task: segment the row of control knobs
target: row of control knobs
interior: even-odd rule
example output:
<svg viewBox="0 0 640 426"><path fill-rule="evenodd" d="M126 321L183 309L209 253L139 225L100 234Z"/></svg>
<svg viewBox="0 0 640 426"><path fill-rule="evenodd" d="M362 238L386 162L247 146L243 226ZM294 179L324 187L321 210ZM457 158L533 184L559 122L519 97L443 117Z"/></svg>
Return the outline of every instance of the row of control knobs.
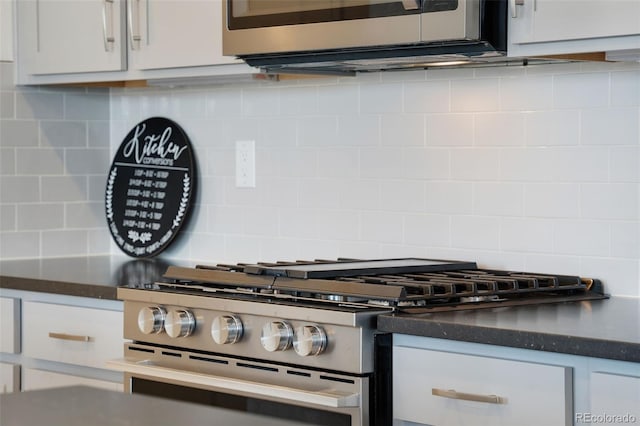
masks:
<svg viewBox="0 0 640 426"><path fill-rule="evenodd" d="M284 351L292 346L297 354L301 356L319 355L324 351L327 345L327 339L325 331L317 325L308 325L300 326L295 329L286 321L275 321L266 323L262 328L261 335L261 346L269 352ZM148 334L157 334L165 331L169 337L174 338L186 337L192 334L196 327L195 317L188 309L173 309L168 311L161 306L141 308L138 315L138 326L141 332ZM244 330L241 320L235 315L222 315L214 318L211 327L211 336L216 344L233 344L241 340Z"/></svg>

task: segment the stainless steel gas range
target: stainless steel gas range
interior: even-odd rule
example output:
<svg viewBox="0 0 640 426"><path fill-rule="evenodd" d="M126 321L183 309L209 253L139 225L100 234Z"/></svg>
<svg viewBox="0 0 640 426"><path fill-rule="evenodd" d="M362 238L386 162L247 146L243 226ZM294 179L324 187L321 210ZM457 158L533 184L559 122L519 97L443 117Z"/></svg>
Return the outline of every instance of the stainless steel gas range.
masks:
<svg viewBox="0 0 640 426"><path fill-rule="evenodd" d="M169 266L162 281L118 288L118 298L124 301L124 336L126 340L124 358L110 362L111 367L124 371L127 391L169 397L317 424L336 425L390 425L391 411L391 336L376 332L377 315L396 311L415 313L512 305L606 298L598 281L571 276L478 269L474 262L406 258L401 259L365 260L349 259L186 267Z"/></svg>

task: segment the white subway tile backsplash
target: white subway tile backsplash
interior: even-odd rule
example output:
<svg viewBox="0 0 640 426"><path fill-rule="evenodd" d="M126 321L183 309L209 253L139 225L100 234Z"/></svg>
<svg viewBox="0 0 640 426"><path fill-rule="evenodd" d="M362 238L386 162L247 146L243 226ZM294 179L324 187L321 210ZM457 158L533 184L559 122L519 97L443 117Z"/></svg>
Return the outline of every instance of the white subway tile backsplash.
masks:
<svg viewBox="0 0 640 426"><path fill-rule="evenodd" d="M88 233L84 230L51 230L47 231L41 231L42 247L42 257L48 257L77 256L85 255L88 251Z"/></svg>
<svg viewBox="0 0 640 426"><path fill-rule="evenodd" d="M476 182L473 187L473 212L478 215L485 216L522 216L524 212L524 194L523 185L518 183L488 182Z"/></svg>
<svg viewBox="0 0 640 426"><path fill-rule="evenodd" d="M41 188L40 187L40 178L36 176L3 176L0 180L0 192L3 203L27 203L40 201Z"/></svg>
<svg viewBox="0 0 640 426"><path fill-rule="evenodd" d="M16 173L20 175L61 175L65 173L64 156L64 150L60 149L36 148L18 148L16 151Z"/></svg>
<svg viewBox="0 0 640 426"><path fill-rule="evenodd" d="M592 219L625 220L633 220L638 221L640 217L639 212L639 208L640 196L637 184L627 183L613 183L609 184L603 183L595 183L591 184L582 184L580 202L582 213L582 217Z"/></svg>
<svg viewBox="0 0 640 426"><path fill-rule="evenodd" d="M339 145L358 146L365 146L380 145L381 136L380 131L380 117L376 115L370 115L368 116L342 116L338 117L338 128L337 141Z"/></svg>
<svg viewBox="0 0 640 426"><path fill-rule="evenodd" d="M499 113L480 113L476 115L475 122L475 144L479 146L521 146L525 144L525 121L526 115L518 112L501 112Z"/></svg>
<svg viewBox="0 0 640 426"><path fill-rule="evenodd" d="M40 232L36 231L24 231L22 232L3 232L0 241L0 258L4 259L19 258L36 258L41 256L40 245Z"/></svg>
<svg viewBox="0 0 640 426"><path fill-rule="evenodd" d="M73 176L80 175L103 174L108 170L111 163L109 156L109 150L106 148L90 148L86 149L80 148L70 148L65 150L65 159L66 171Z"/></svg>
<svg viewBox="0 0 640 426"><path fill-rule="evenodd" d="M614 108L610 109L600 109L584 110L582 113L582 124L581 128L582 136L581 141L583 145L638 145L640 138L640 130L638 124L638 108Z"/></svg>
<svg viewBox="0 0 640 426"><path fill-rule="evenodd" d="M499 151L494 148L461 148L459 149L452 149L450 153L451 167L451 178L455 180L479 181L494 180L500 179L500 160Z"/></svg>
<svg viewBox="0 0 640 426"><path fill-rule="evenodd" d="M500 102L499 93L500 95L499 84L500 80L497 78L486 78L482 79L472 79L452 80L451 85L451 112L467 112L498 111Z"/></svg>
<svg viewBox="0 0 640 426"><path fill-rule="evenodd" d="M15 100L16 110L16 118L25 120L42 119L62 119L64 112L64 95L60 93L34 92L22 92L17 92Z"/></svg>
<svg viewBox="0 0 640 426"><path fill-rule="evenodd" d="M365 84L360 92L360 114L397 114L403 112L403 95L401 83L384 83L382 84L376 84L372 91Z"/></svg>
<svg viewBox="0 0 640 426"><path fill-rule="evenodd" d="M364 178L387 179L392 179L402 175L405 166L403 162L403 154L401 149L389 147L371 147L373 148L363 149L360 152L360 176Z"/></svg>
<svg viewBox="0 0 640 426"><path fill-rule="evenodd" d="M415 256L476 260L484 267L590 275L604 279L609 292L639 295L639 230L640 68L610 64L594 66L570 63L489 68L435 69L282 82L272 84L131 89L27 88L3 87L1 110L0 257L76 255L118 252L103 222L105 173L114 152L134 125L149 116L163 115L178 121L191 140L199 166L198 198L188 226L165 253L168 257L198 259L208 263L309 258ZM235 187L235 141L256 140L256 188ZM45 173L47 155L62 151L62 163ZM43 220L33 219L50 205L58 212ZM18 227L29 223L40 228L24 233ZM31 149L39 161L27 165L27 154ZM50 107L61 99L61 116L56 109ZM18 212L31 211L19 222Z"/></svg>
<svg viewBox="0 0 640 426"><path fill-rule="evenodd" d="M496 218L476 216L452 216L451 221L451 236L452 246L457 247L471 249L494 250L498 250L500 245L500 220Z"/></svg>
<svg viewBox="0 0 640 426"><path fill-rule="evenodd" d="M457 146L472 146L474 143L474 114L426 114L426 146L446 146L450 147Z"/></svg>
<svg viewBox="0 0 640 426"><path fill-rule="evenodd" d="M614 147L610 148L610 163L609 170L611 182L615 182L640 183L640 145L637 146L623 147Z"/></svg>
<svg viewBox="0 0 640 426"><path fill-rule="evenodd" d="M531 112L526 114L526 144L530 146L541 146L578 145L580 142L581 120L581 115L579 110L548 110Z"/></svg>
<svg viewBox="0 0 640 426"><path fill-rule="evenodd" d="M0 92L0 119L13 119L15 116L15 96L13 92Z"/></svg>
<svg viewBox="0 0 640 426"><path fill-rule="evenodd" d="M445 113L450 111L451 103L451 98L450 83L441 81L415 82L411 81L404 84L404 111L407 113Z"/></svg>
<svg viewBox="0 0 640 426"><path fill-rule="evenodd" d="M303 116L295 119L298 131L298 145L303 146L319 146L334 145L338 144L338 118L331 116Z"/></svg>
<svg viewBox="0 0 640 426"><path fill-rule="evenodd" d="M27 204L21 204L17 206L17 230L22 231L27 231L53 229L60 229L64 228L65 212L63 203L29 203Z"/></svg>
<svg viewBox="0 0 640 426"><path fill-rule="evenodd" d="M34 120L3 120L0 129L0 140L3 148L6 147L17 147L38 146L39 142L39 135L38 122Z"/></svg>
<svg viewBox="0 0 640 426"><path fill-rule="evenodd" d="M640 79L638 75L639 71L637 69L632 71L611 72L611 105L615 107L637 107L640 102Z"/></svg>
<svg viewBox="0 0 640 426"><path fill-rule="evenodd" d="M381 121L381 141L382 145L397 146L423 146L425 142L425 121L423 116L418 114L397 115L383 115Z"/></svg>
<svg viewBox="0 0 640 426"><path fill-rule="evenodd" d="M17 229L16 224L17 215L16 210L16 205L10 204L4 205L0 204L0 231L14 231Z"/></svg>
<svg viewBox="0 0 640 426"><path fill-rule="evenodd" d="M473 187L473 183L459 182L426 182L425 187L425 191L426 203L425 212L438 214L465 215L472 213Z"/></svg>
<svg viewBox="0 0 640 426"><path fill-rule="evenodd" d="M509 217L501 220L500 227L500 246L502 250L509 252L552 253L553 249L553 224L552 220L518 217Z"/></svg>
<svg viewBox="0 0 640 426"><path fill-rule="evenodd" d="M580 218L580 184L546 183L532 183L530 184L525 184L525 203L524 214L527 216L543 218Z"/></svg>
<svg viewBox="0 0 640 426"><path fill-rule="evenodd" d="M443 148L405 148L403 151L403 157L402 162L404 166L402 177L406 179L417 179L438 180L450 178L450 150Z"/></svg>
<svg viewBox="0 0 640 426"><path fill-rule="evenodd" d="M346 84L342 85L330 85L317 88L317 95L314 91L312 96L317 96L318 100L318 111L320 114L337 115L350 115L359 113L360 103L360 86L355 84ZM310 96L308 87L306 91L306 96ZM295 113L296 117L301 113Z"/></svg>
<svg viewBox="0 0 640 426"><path fill-rule="evenodd" d="M372 241L386 243L402 243L403 239L403 217L401 213L385 212L363 212L361 220L362 225L361 238L364 241Z"/></svg>
<svg viewBox="0 0 640 426"><path fill-rule="evenodd" d="M565 220L554 222L554 236L553 240L555 253L570 255L591 256L609 256L610 252L610 245L611 235L609 223L597 221Z"/></svg>
<svg viewBox="0 0 640 426"><path fill-rule="evenodd" d="M615 257L636 259L640 259L640 223L631 221L629 222L614 222L610 223L611 231L611 255Z"/></svg>
<svg viewBox="0 0 640 426"><path fill-rule="evenodd" d="M404 218L404 242L410 245L428 247L446 247L450 246L451 231L450 228L450 219L448 215L407 214Z"/></svg>
<svg viewBox="0 0 640 426"><path fill-rule="evenodd" d="M552 76L542 75L529 76L523 77L518 75L513 77L503 78L500 81L500 106L501 110L510 111L534 111L547 110L551 108L553 103L553 80Z"/></svg>
<svg viewBox="0 0 640 426"><path fill-rule="evenodd" d="M87 178L83 176L76 176L72 177L66 176L43 176L39 178L41 187L42 194L39 201L48 202L79 202L86 201L88 196L88 185Z"/></svg>
<svg viewBox="0 0 640 426"><path fill-rule="evenodd" d="M569 108L573 109L578 108L599 108L606 107L609 102L609 73L570 73L554 75L554 80L553 107L561 109Z"/></svg>

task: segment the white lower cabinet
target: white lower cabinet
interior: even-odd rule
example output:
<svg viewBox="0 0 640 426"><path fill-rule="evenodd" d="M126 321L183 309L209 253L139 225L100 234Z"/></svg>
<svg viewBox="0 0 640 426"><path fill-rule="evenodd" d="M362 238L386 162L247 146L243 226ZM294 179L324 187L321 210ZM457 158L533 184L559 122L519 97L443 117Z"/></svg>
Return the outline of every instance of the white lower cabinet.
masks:
<svg viewBox="0 0 640 426"><path fill-rule="evenodd" d="M576 412L576 423L597 423L611 425L626 425L640 422L640 367L638 365L637 376L631 376L592 371L590 383L590 412Z"/></svg>
<svg viewBox="0 0 640 426"><path fill-rule="evenodd" d="M519 426L534 425L557 426L593 424L624 425L640 423L640 364L631 362L519 348L400 334L393 334L393 426L431 425L436 426Z"/></svg>
<svg viewBox="0 0 640 426"><path fill-rule="evenodd" d="M489 425L549 426L572 425L572 369L562 366L549 365L405 347L395 347L393 354L393 396L394 418L401 420L430 425L472 426Z"/></svg>
<svg viewBox="0 0 640 426"><path fill-rule="evenodd" d="M0 362L0 393L10 393L20 391L20 366L15 364Z"/></svg>
<svg viewBox="0 0 640 426"><path fill-rule="evenodd" d="M117 383L103 380L88 378L71 374L65 374L42 370L27 368L23 370L22 381L22 391L44 389L64 386L83 385L118 391L123 391L124 387L122 383Z"/></svg>
<svg viewBox="0 0 640 426"><path fill-rule="evenodd" d="M27 301L23 305L23 338L24 352L27 357L104 369L107 360L122 357L124 342L122 337L123 323L123 312L57 304Z"/></svg>
<svg viewBox="0 0 640 426"><path fill-rule="evenodd" d="M105 368L108 360L122 357L124 344L122 302L114 300L108 300L35 292L2 289L2 297L0 297L2 342L0 353L0 392L40 389L80 384L123 391L123 374Z"/></svg>

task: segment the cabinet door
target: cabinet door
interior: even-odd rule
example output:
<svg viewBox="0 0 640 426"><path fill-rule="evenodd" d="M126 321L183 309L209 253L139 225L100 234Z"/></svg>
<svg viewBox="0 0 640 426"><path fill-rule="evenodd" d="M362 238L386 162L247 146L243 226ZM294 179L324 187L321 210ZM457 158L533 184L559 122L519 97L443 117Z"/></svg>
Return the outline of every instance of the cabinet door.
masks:
<svg viewBox="0 0 640 426"><path fill-rule="evenodd" d="M20 353L21 348L20 341L20 299L4 297L0 297L0 352L15 354Z"/></svg>
<svg viewBox="0 0 640 426"><path fill-rule="evenodd" d="M640 34L640 2L625 0L582 0L578 2L574 0L524 0L524 4L515 8L516 17L510 20L510 43L524 43L586 39L605 37L635 35Z"/></svg>
<svg viewBox="0 0 640 426"><path fill-rule="evenodd" d="M536 426L542 425L557 426L572 425L572 369L567 367L516 361L405 347L393 347L393 417L398 420L434 425L468 426L499 425Z"/></svg>
<svg viewBox="0 0 640 426"><path fill-rule="evenodd" d="M232 57L222 56L222 0L128 0L129 43L130 69L155 69L214 65L240 62Z"/></svg>
<svg viewBox="0 0 640 426"><path fill-rule="evenodd" d="M602 423L620 425L634 423L640 419L640 376L637 377L598 372L591 373L590 394L590 413L576 413L576 419L577 423ZM640 366L637 373L640 375Z"/></svg>
<svg viewBox="0 0 640 426"><path fill-rule="evenodd" d="M20 366L8 363L0 362L0 393L5 393L20 392Z"/></svg>
<svg viewBox="0 0 640 426"><path fill-rule="evenodd" d="M25 72L32 75L106 71L116 71L125 69L126 61L124 55L127 50L123 49L124 35L124 0L17 0L18 58L21 62Z"/></svg>
<svg viewBox="0 0 640 426"><path fill-rule="evenodd" d="M640 49L640 1L618 0L521 0L522 5L517 5L518 0L512 0L510 10L511 15L508 24L508 55L513 57L596 52L630 51Z"/></svg>

